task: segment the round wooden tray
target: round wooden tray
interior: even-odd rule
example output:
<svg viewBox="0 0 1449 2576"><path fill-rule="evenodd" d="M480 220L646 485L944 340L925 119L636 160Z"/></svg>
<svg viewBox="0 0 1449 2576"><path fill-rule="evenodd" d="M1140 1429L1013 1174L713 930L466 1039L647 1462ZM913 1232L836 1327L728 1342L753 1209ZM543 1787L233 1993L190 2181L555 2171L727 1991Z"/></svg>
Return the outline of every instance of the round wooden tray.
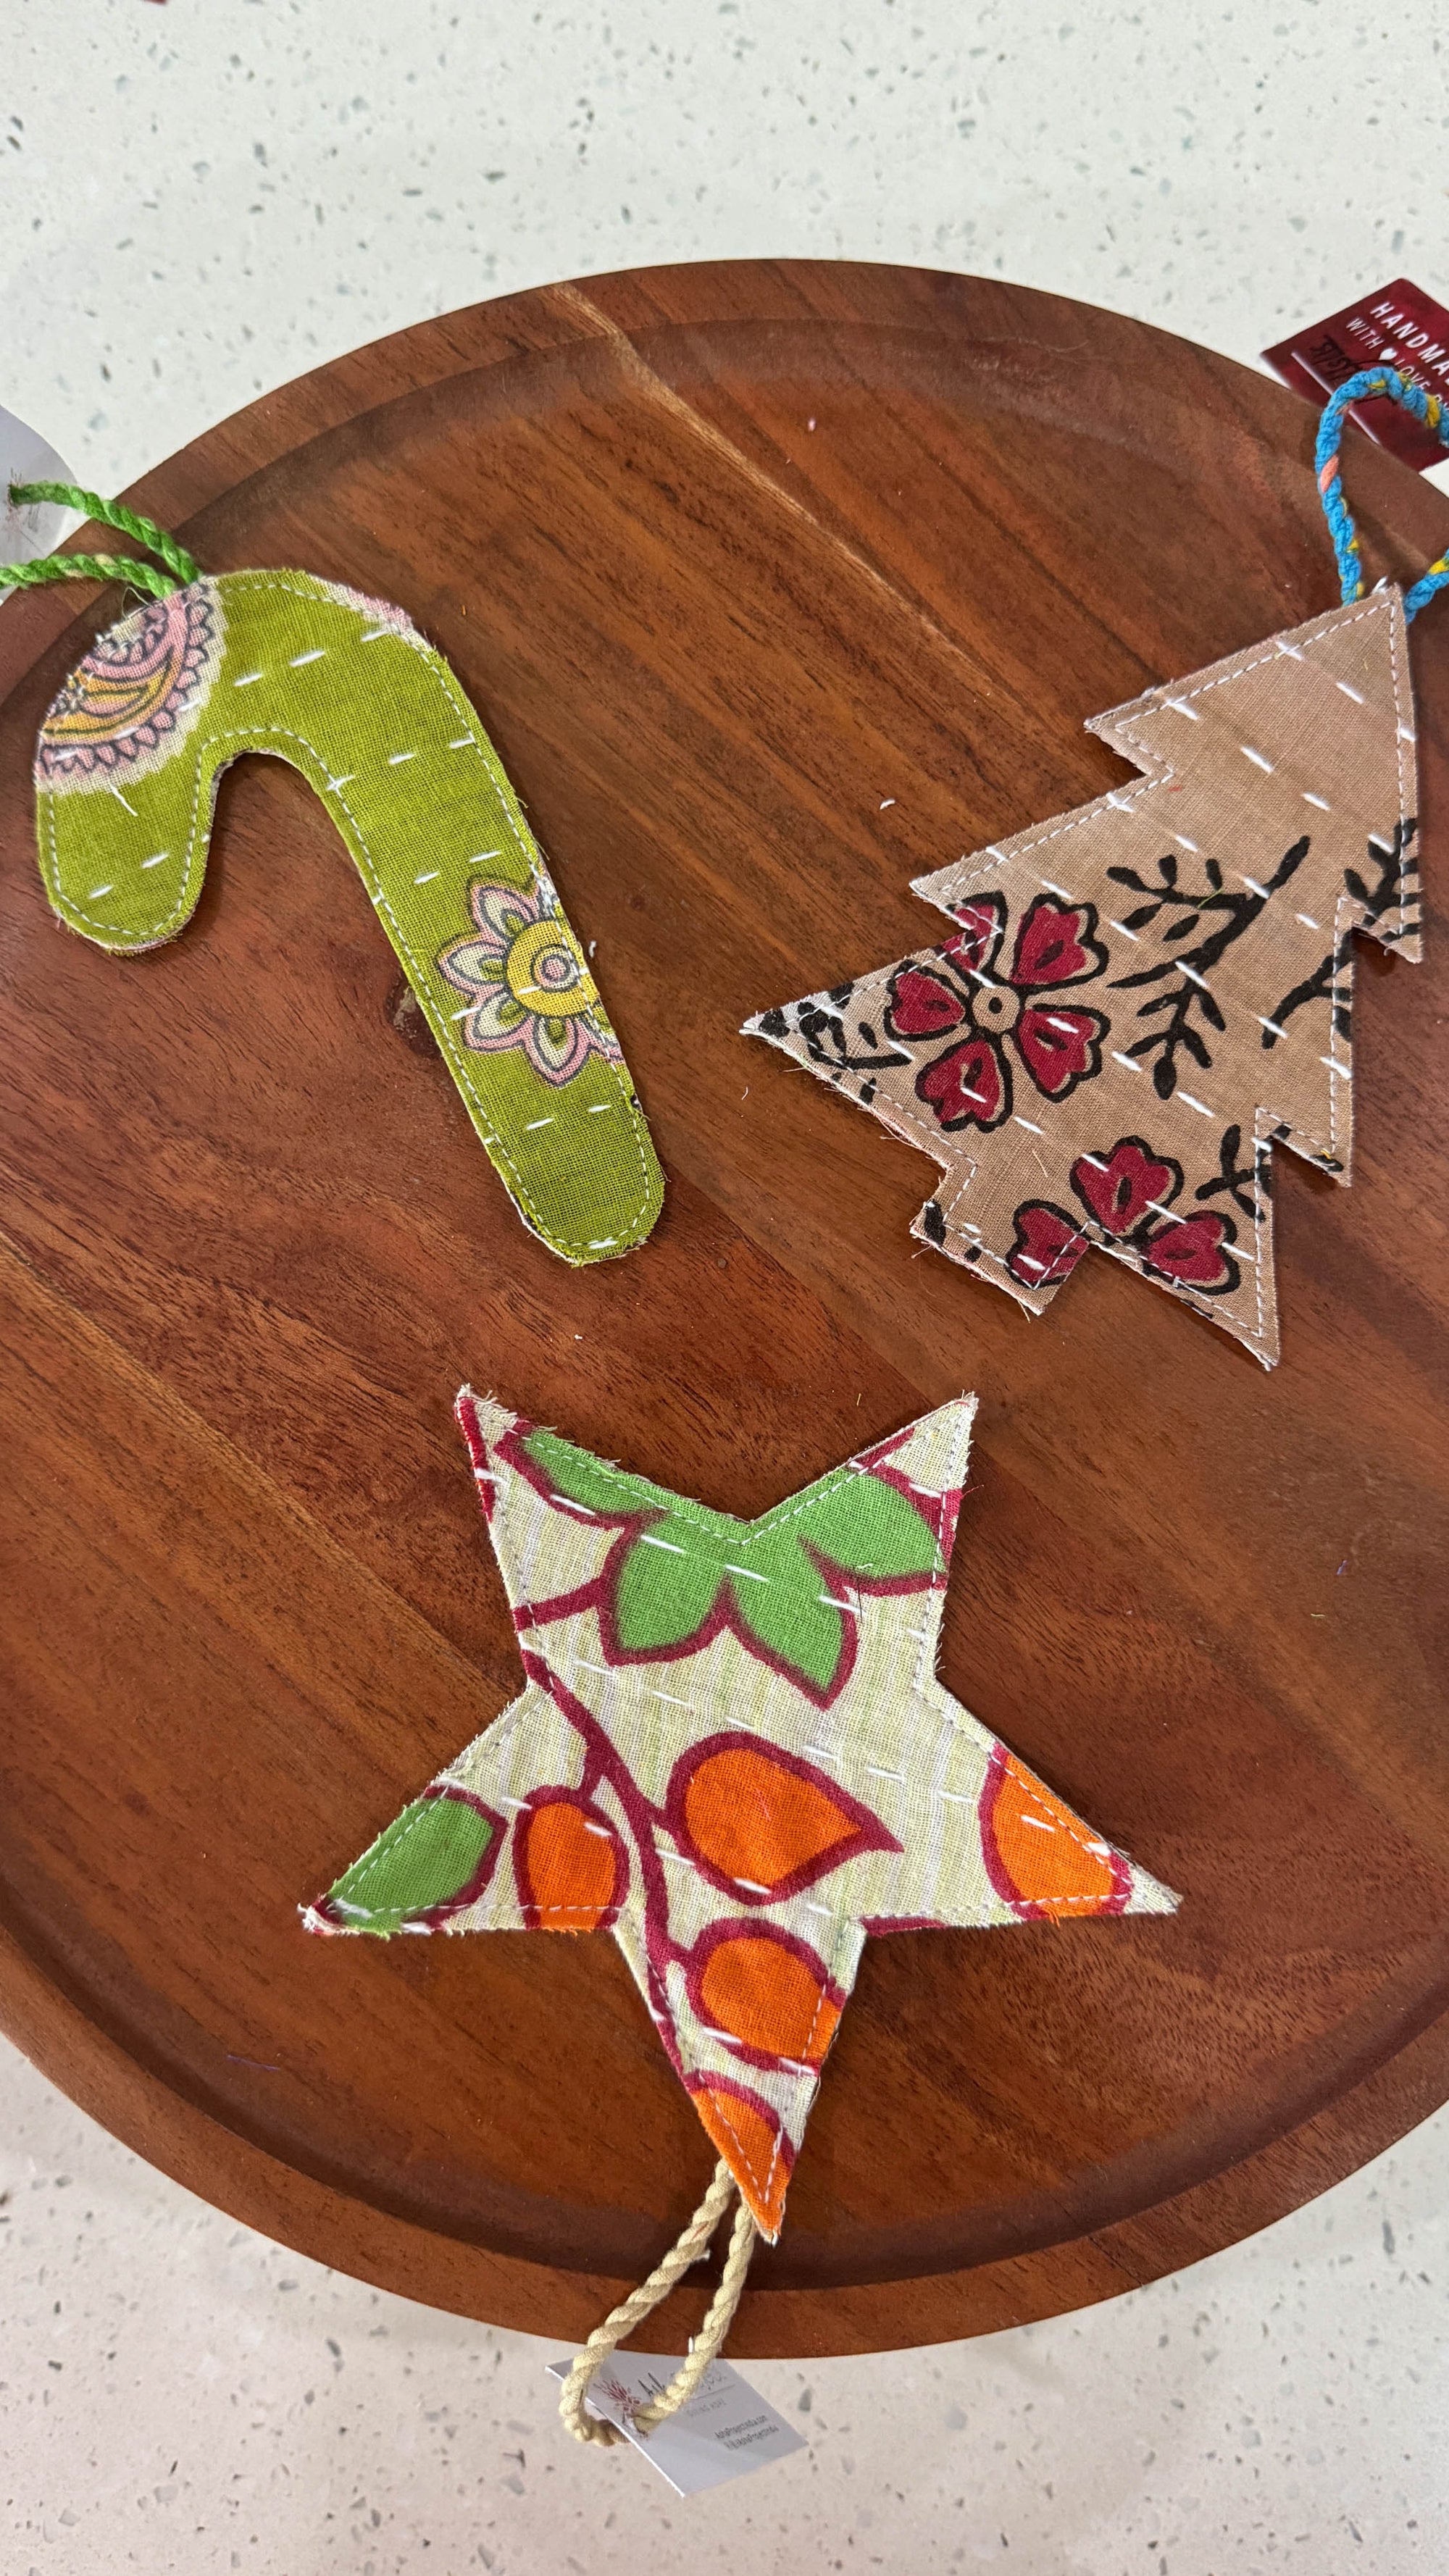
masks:
<svg viewBox="0 0 1449 2576"><path fill-rule="evenodd" d="M0 618L4 1677L0 2019L40 2065L107 2125L202 2195L330 2263L462 2313L574 2338L657 2259L699 2194L713 2157L610 1939L315 1943L296 1912L518 1687L515 1643L449 1407L464 1377L678 1489L751 1516L859 1446L968 1385L982 1413L946 1620L945 1682L1097 1825L1185 1895L1177 1919L872 1941L808 2131L780 2247L759 2253L731 2349L791 2354L918 2343L1063 2310L1161 2274L1260 2227L1392 2140L1449 2092L1449 1777L1443 1707L1445 1177L1442 870L1449 617L1414 628L1430 937L1422 969L1358 950L1357 1173L1349 1192L1278 1156L1282 1366L1275 1372L1110 1261L1090 1258L1040 1323L910 1239L932 1167L737 1030L744 1017L935 935L909 878L1122 777L1082 719L1334 601L1306 408L1245 370L1119 317L975 279L827 264L735 265L593 279L430 322L271 396L155 473L134 497L213 568L295 564L403 603L455 664L526 802L622 1034L670 1180L659 1232L626 1262L571 1273L522 1230L407 999L360 882L319 805L279 764L251 760L225 784L201 911L174 946L122 963L54 928L35 866L30 747L48 697L118 600L55 592L13 600ZM1417 568L1445 543L1444 501L1357 438L1350 468L1371 574ZM674 2348L701 2312L702 2279L667 2310L656 2339Z"/></svg>

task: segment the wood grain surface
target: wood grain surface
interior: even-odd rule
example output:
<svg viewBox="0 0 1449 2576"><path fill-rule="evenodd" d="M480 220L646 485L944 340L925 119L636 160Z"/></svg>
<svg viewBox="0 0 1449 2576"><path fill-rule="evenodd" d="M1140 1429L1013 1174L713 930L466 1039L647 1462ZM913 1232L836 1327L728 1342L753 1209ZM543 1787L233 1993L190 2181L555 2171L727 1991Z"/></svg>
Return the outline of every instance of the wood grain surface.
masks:
<svg viewBox="0 0 1449 2576"><path fill-rule="evenodd" d="M672 1486L748 1516L963 1386L982 1404L946 1619L945 1683L1107 1833L1185 1895L1178 1918L872 1941L812 2118L779 2248L760 2252L730 2349L794 2354L924 2342L1056 2312L1157 2276L1259 2227L1381 2148L1449 2094L1449 1776L1445 1723L1445 771L1449 614L1432 608L1413 629L1428 903L1424 967L1358 948L1356 1177L1347 1191L1278 1156L1277 1245L1285 1358L1269 1380L1244 1350L1108 1260L1089 1259L1039 1323L910 1240L933 1167L738 1030L743 1017L936 935L908 879L1123 777L1082 718L1333 603L1306 408L1245 370L1118 317L985 281L853 266L737 264L597 278L427 323L266 399L158 471L132 496L215 569L295 564L401 602L448 656L490 727L595 962L669 1176L659 1231L627 1262L571 1273L522 1230L417 1022L362 887L316 801L280 764L248 759L225 782L201 910L175 945L123 963L56 929L35 868L29 751L48 697L119 597L37 593L0 611L0 1408L4 1449L0 2020L66 2090L192 2189L328 2262L460 2312L570 2338L653 2263L699 2196L713 2158L612 1940L521 1936L381 1944L309 1941L295 1912L518 1687L514 1640L449 1408L463 1378ZM1353 435L1348 473L1371 574L1413 572L1445 543L1444 500ZM703 2276L666 2311L658 2341L676 2350L708 2294Z"/></svg>

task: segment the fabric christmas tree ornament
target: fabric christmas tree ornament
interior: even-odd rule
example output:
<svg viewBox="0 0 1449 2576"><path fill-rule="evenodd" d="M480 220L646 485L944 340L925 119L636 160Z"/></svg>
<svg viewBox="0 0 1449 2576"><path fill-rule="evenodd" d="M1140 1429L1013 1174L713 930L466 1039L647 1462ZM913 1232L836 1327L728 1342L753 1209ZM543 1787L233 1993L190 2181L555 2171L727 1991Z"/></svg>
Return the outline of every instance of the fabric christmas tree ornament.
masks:
<svg viewBox="0 0 1449 2576"><path fill-rule="evenodd" d="M1319 480L1339 556L1344 605L1088 721L1145 778L914 881L956 925L945 942L745 1023L941 1163L946 1178L911 1230L1039 1314L1094 1244L1223 1326L1271 1367L1278 1357L1270 1198L1272 1148L1283 1143L1346 1183L1352 1155L1352 937L1361 932L1413 962L1419 960L1415 745L1406 624L1449 575L1441 561L1406 594L1388 584L1364 600L1356 536L1342 498L1337 445L1344 409L1363 394L1391 394L1449 442L1440 400L1379 369L1339 388L1319 430Z"/></svg>
<svg viewBox="0 0 1449 2576"><path fill-rule="evenodd" d="M611 1931L624 1953L671 2060L756 2226L774 2238L830 2041L849 1998L867 1934L937 1926L999 1927L1174 1910L1177 1899L1082 1822L935 1679L936 1649L975 1403L965 1396L872 1447L750 1523L682 1499L465 1390L456 1408L520 1638L525 1687L513 1704L453 1761L304 1915L314 1932Z"/></svg>
<svg viewBox="0 0 1449 2576"><path fill-rule="evenodd" d="M135 558L60 554L0 570L0 582L123 577L152 596L99 638L68 678L40 728L35 767L40 868L55 911L69 927L114 953L140 953L173 938L191 917L202 888L219 776L243 752L269 753L297 768L324 802L351 854L477 1131L526 1225L567 1262L584 1265L624 1253L648 1236L662 1205L663 1179L617 1037L504 769L453 672L400 609L300 571L252 570L205 576L176 541L123 507L66 486L30 485L14 497L59 499L131 534L162 557L165 573Z"/></svg>

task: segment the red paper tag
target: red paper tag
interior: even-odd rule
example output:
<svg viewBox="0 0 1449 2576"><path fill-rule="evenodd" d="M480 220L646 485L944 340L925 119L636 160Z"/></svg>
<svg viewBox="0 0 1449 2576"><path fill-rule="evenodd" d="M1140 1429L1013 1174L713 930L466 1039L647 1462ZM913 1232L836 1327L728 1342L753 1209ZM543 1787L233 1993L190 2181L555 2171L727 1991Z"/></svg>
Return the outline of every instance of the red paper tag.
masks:
<svg viewBox="0 0 1449 2576"><path fill-rule="evenodd" d="M1335 387L1357 371L1378 364L1390 365L1425 390L1449 396L1449 310L1409 281L1401 279L1366 296L1328 320L1295 332L1292 338L1261 353L1283 380L1319 407ZM1419 471L1445 463L1449 453L1437 436L1388 398L1380 397L1351 405L1351 416L1372 439Z"/></svg>

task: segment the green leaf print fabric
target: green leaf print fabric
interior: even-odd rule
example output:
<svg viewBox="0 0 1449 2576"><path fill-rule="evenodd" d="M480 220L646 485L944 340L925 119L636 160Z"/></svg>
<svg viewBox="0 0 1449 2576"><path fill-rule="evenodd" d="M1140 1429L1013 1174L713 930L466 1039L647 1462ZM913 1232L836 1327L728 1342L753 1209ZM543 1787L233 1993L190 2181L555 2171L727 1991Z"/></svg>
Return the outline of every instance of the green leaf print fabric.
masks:
<svg viewBox="0 0 1449 2576"><path fill-rule="evenodd" d="M645 1656L676 1648L726 1616L815 1691L828 1689L846 1651L848 1609L831 1591L843 1579L876 1589L911 1588L941 1572L943 1561L932 1528L904 1493L851 1467L838 1470L750 1525L673 1495L644 1478L607 1466L549 1431L535 1430L524 1443L530 1459L583 1516L626 1526L614 1567L614 1615L619 1646L625 1654Z"/></svg>
<svg viewBox="0 0 1449 2576"><path fill-rule="evenodd" d="M202 889L218 776L243 752L269 752L296 767L326 804L357 866L479 1134L527 1226L564 1259L579 1265L621 1255L648 1236L662 1205L663 1179L616 1035L506 775L456 676L399 609L298 571L244 571L200 578L140 608L104 634L67 680L40 729L36 766L40 866L53 906L68 926L110 951L133 954L170 940L190 918Z"/></svg>
<svg viewBox="0 0 1449 2576"><path fill-rule="evenodd" d="M409 1921L431 1927L459 1904L474 1901L487 1884L495 1836L494 1824L480 1806L461 1791L433 1789L409 1805L331 1890L331 1901L341 1919L374 1935L390 1935Z"/></svg>

